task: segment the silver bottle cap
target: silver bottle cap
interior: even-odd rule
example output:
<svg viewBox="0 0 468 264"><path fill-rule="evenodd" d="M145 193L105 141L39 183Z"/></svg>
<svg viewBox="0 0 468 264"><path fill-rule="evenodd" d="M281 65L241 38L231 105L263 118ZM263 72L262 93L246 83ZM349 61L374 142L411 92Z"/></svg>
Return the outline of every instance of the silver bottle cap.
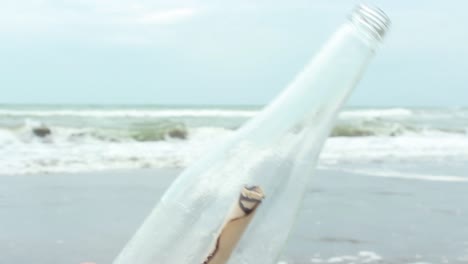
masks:
<svg viewBox="0 0 468 264"><path fill-rule="evenodd" d="M375 7L370 6L361 4L357 6L351 15L350 19L358 28L363 29L365 33L376 39L380 41L383 39L391 24L389 17L380 9Z"/></svg>

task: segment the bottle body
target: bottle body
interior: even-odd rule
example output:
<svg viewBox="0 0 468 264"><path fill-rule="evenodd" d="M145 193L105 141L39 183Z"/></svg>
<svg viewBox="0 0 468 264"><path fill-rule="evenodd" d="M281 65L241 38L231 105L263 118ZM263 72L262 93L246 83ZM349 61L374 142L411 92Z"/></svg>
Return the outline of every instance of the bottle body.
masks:
<svg viewBox="0 0 468 264"><path fill-rule="evenodd" d="M271 264L278 257L296 217L309 179L313 173L319 153L340 109L361 77L380 40L368 32L360 23L365 23L368 19L361 20L361 14L341 27L326 44L316 58L312 60L284 92L280 95L256 117L251 120L221 146L182 173L174 182L142 226L113 264L188 263L203 263L217 237L217 232L243 185L261 186L266 197L232 255L228 263ZM377 31L372 24L371 30Z"/></svg>

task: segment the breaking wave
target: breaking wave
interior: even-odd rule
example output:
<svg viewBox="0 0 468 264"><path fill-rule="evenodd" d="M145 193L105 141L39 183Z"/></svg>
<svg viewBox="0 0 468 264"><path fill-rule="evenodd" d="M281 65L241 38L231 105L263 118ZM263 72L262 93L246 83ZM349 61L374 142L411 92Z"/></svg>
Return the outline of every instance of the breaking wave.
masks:
<svg viewBox="0 0 468 264"><path fill-rule="evenodd" d="M159 167L184 167L231 134L246 121L258 112L259 108L194 109L122 108L83 107L74 109L59 107L0 107L0 174L15 174L84 171L108 169ZM350 162L378 162L385 160L421 159L420 160L468 159L468 109L407 109L393 108L391 109L349 109L343 112L334 128L321 156L321 162L327 164Z"/></svg>

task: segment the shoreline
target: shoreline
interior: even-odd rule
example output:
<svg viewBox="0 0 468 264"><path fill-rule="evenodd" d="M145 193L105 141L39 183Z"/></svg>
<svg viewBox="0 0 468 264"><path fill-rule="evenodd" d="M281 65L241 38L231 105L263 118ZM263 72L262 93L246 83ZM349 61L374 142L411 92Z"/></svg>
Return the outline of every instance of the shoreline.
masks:
<svg viewBox="0 0 468 264"><path fill-rule="evenodd" d="M319 169L313 178L303 204L303 208L281 259L289 263L327 263L331 260L337 263L410 263L415 262L438 263L463 263L463 258L468 256L468 228L465 223L468 207L464 202L466 183L446 183L388 178L384 178ZM12 176L0 176L0 263L78 264L89 261L99 264L111 263L153 207L181 169L141 169L79 173Z"/></svg>

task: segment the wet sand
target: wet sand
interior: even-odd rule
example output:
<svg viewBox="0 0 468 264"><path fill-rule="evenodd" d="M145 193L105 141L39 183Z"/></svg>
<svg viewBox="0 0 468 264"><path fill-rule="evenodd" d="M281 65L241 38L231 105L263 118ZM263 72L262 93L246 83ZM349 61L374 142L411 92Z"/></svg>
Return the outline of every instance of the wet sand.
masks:
<svg viewBox="0 0 468 264"><path fill-rule="evenodd" d="M442 182L385 178L323 170L319 170L313 180L304 202L304 207L281 260L289 263L468 263L468 182ZM87 173L16 176L0 176L0 263L29 264L78 264L83 262L110 263L156 203L164 191L181 170L168 169L149 169L145 170L112 171Z"/></svg>

